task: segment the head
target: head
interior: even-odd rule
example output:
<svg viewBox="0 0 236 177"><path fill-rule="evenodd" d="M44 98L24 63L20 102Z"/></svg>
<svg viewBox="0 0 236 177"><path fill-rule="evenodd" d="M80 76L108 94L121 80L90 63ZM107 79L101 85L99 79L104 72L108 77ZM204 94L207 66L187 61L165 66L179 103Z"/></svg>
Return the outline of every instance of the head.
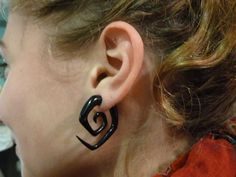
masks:
<svg viewBox="0 0 236 177"><path fill-rule="evenodd" d="M236 14L232 7L236 5L235 1L228 1L223 4L212 0L206 1L188 1L184 0L150 1L117 0L113 1L55 0L11 0L8 22L2 45L2 52L8 65L5 74L6 80L0 96L0 119L12 129L21 159L24 177L71 176L107 176L104 174L113 174L116 168L117 177L130 161L135 160L135 152L150 151L145 153L154 155L154 148L150 144L158 145L165 144L178 144L178 140L185 135L194 139L209 131L221 127L230 115L231 105L235 102L236 92L236 83L235 79L236 71L235 48L236 38L235 19ZM109 119L109 109L116 106L119 113L119 123L117 131L100 149L91 152L77 140L76 135L93 144L103 136L92 137L81 125L78 120L80 112L85 102L93 95L100 95L103 99L102 104L94 108L94 112L104 112ZM90 120L94 129L99 126ZM154 137L157 143L152 143Z"/></svg>

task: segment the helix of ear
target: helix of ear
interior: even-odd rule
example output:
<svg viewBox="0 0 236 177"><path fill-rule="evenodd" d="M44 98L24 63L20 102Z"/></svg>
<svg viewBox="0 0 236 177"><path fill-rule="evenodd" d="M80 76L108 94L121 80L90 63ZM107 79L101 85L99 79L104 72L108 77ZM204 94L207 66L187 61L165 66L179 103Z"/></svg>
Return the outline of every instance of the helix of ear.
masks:
<svg viewBox="0 0 236 177"><path fill-rule="evenodd" d="M95 106L97 106L101 105L102 101L102 97L98 95L94 95L96 96L92 96L85 104L80 113L80 117L79 120L83 127L93 136L97 136L107 127L108 123L107 118L105 113L101 112L96 112L94 116L93 115L93 120L96 124L98 120L100 118L102 118L102 123L100 127L95 130L91 127L88 121L88 116ZM78 136L76 136L82 144L86 146L88 149L93 150L97 149L100 147L113 135L117 128L118 124L118 112L116 107L114 105L109 111L111 118L112 119L110 127L102 138L94 145L92 145L83 140Z"/></svg>

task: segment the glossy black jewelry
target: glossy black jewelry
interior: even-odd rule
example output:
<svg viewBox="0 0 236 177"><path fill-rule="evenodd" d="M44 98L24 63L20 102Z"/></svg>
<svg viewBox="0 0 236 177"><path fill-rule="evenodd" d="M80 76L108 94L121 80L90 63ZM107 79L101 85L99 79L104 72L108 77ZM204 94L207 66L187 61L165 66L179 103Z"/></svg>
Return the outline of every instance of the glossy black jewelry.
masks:
<svg viewBox="0 0 236 177"><path fill-rule="evenodd" d="M98 129L94 130L92 128L89 124L88 120L88 116L95 106L101 105L102 101L102 97L98 95L94 95L96 96L92 96L85 104L81 111L79 120L80 122L84 127L91 135L96 136L100 134L106 127L108 123L107 122L107 118L104 112L96 112L96 113L93 117L94 122L97 123L98 118L101 117L102 119L102 124ZM112 135L116 130L118 125L118 112L116 108L117 107L112 107L109 111L112 119L111 126L104 136L101 139L97 144L93 145L91 145L86 142L80 138L81 137L76 136L80 141L83 145L85 145L88 149L93 150L97 149L107 141Z"/></svg>

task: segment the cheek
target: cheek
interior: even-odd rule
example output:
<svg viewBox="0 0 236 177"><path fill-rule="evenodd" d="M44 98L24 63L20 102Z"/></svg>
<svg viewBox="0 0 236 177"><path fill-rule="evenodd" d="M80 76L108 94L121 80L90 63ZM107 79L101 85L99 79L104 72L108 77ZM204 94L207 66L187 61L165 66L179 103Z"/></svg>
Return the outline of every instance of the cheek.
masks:
<svg viewBox="0 0 236 177"><path fill-rule="evenodd" d="M23 95L24 91L22 89L21 85L22 83L17 80L18 79L14 80L9 79L5 84L2 91L1 95L0 104L1 112L4 116L2 117L5 118L4 122L6 122L8 124L12 124L13 120L14 120L14 116L19 115L17 116L21 116L25 111L25 100L28 99L24 96Z"/></svg>
<svg viewBox="0 0 236 177"><path fill-rule="evenodd" d="M31 106L35 105L36 106L40 100L37 100L32 97L35 93L33 95L33 90L36 91L32 84L28 84L30 80L30 77L25 77L23 73L12 72L10 73L2 94L2 98L1 102L3 102L2 107L3 113L6 119L7 124L12 128L15 135L17 141L20 146L24 146L24 149L30 147L31 141L35 141L37 143L36 139L41 140L38 132L38 126L41 126L39 121L36 118L39 108L35 107L34 111Z"/></svg>
<svg viewBox="0 0 236 177"><path fill-rule="evenodd" d="M78 132L79 123L77 117L79 112L75 97L71 95L70 88L57 83L45 77L43 73L37 75L33 72L16 72L9 73L8 80L1 96L1 101L3 113L7 119L7 123L11 126L15 134L20 154L23 161L28 168L34 168L33 165L46 169L45 164L55 164L55 161L62 161L60 154L78 144L77 140L75 136ZM36 157L37 159L37 165L34 165Z"/></svg>

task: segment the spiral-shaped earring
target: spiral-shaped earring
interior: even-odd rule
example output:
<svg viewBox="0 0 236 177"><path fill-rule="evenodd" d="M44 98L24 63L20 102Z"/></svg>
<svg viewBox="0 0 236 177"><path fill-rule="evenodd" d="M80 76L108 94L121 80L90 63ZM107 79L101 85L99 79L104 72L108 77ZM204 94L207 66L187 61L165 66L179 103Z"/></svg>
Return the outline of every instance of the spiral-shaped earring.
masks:
<svg viewBox="0 0 236 177"><path fill-rule="evenodd" d="M96 136L98 135L106 128L107 124L107 118L104 112L98 112L94 115L93 119L96 124L99 117L103 118L102 119L102 124L98 129L94 130L92 128L89 124L88 120L88 116L95 106L100 105L101 105L102 101L102 97L98 95L94 95L96 96L92 96L85 104L81 111L79 120L80 122L84 127L91 135ZM104 136L101 139L97 144L93 145L91 145L86 142L80 138L81 137L76 136L80 141L83 145L85 145L88 149L93 150L97 149L107 141L112 135L116 130L118 125L118 112L116 107L112 107L109 111L112 119L111 126Z"/></svg>

